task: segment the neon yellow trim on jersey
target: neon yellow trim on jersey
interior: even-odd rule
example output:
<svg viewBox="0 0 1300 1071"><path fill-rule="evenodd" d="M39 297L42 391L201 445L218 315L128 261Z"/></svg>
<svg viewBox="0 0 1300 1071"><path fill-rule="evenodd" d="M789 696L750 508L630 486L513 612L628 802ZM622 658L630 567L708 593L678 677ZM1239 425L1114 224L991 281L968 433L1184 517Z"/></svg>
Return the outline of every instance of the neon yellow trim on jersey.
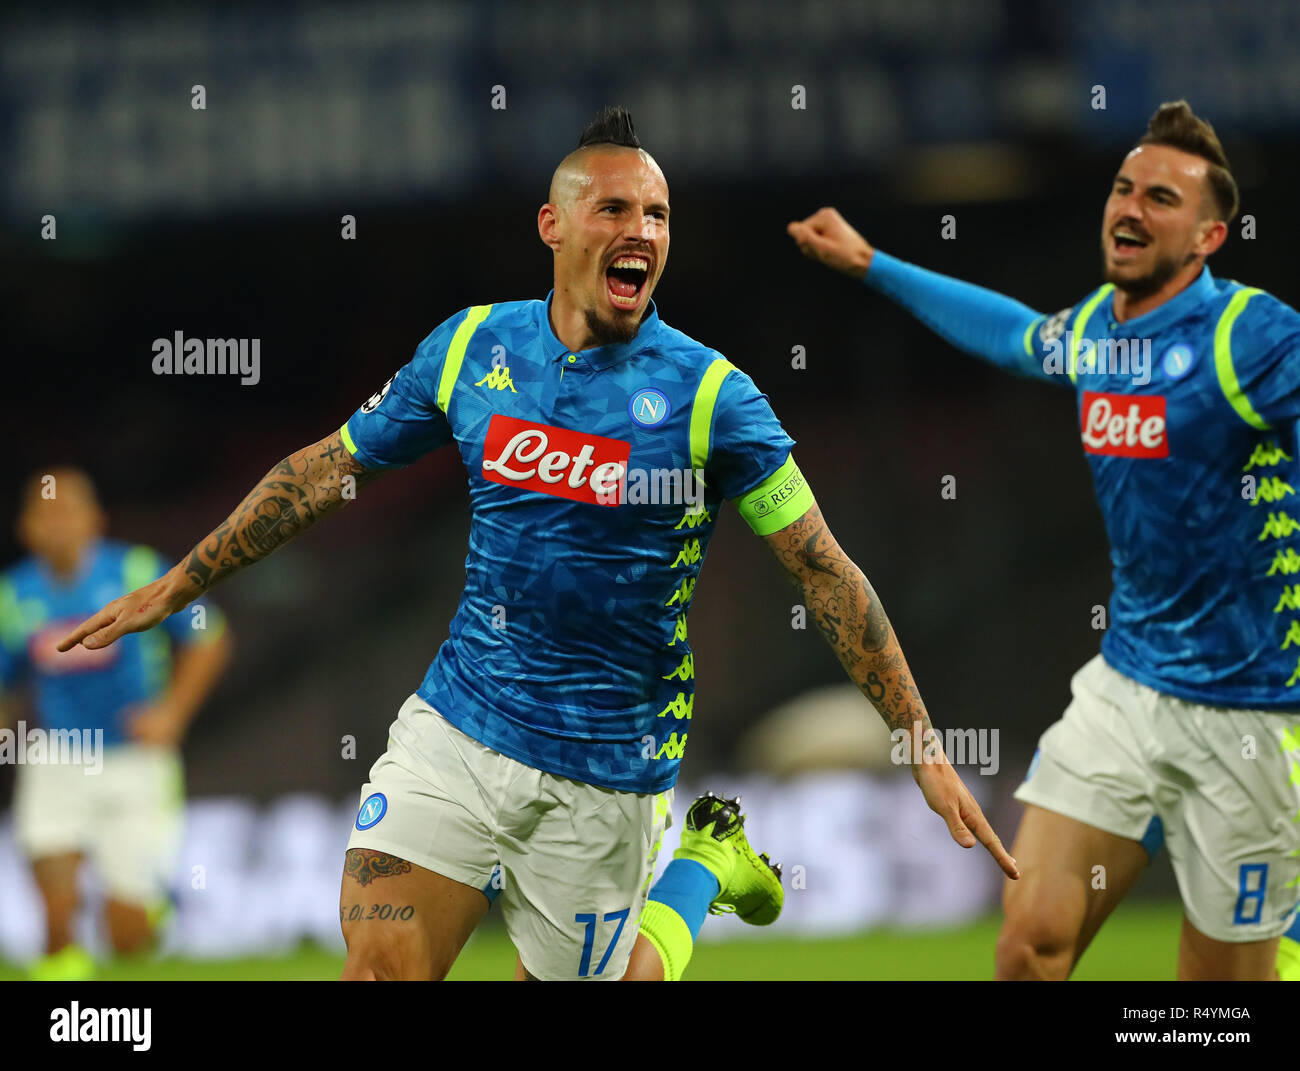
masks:
<svg viewBox="0 0 1300 1071"><path fill-rule="evenodd" d="M449 346L440 379L436 400L438 408L446 413L450 398L461 368L469 341L478 326L487 318L492 308L491 304L471 307L465 319L457 329Z"/></svg>
<svg viewBox="0 0 1300 1071"><path fill-rule="evenodd" d="M1271 427L1255 410L1241 388L1233 363L1231 348L1231 328L1251 297L1263 291L1257 288L1243 288L1234 294L1221 315L1215 330L1214 343L1215 365L1221 389L1226 399L1239 416L1249 425L1261 430L1266 430Z"/></svg>
<svg viewBox="0 0 1300 1071"><path fill-rule="evenodd" d="M357 452L357 448L348 429L347 422L340 428L340 436L344 446L354 457Z"/></svg>
<svg viewBox="0 0 1300 1071"><path fill-rule="evenodd" d="M1044 316L1039 316L1030 323L1026 329L1023 340L1023 344L1026 356L1032 357L1034 353L1031 339L1034 328L1043 322L1047 318Z"/></svg>
<svg viewBox="0 0 1300 1071"><path fill-rule="evenodd" d="M1067 370L1071 383L1077 382L1077 363L1080 333L1096 308L1115 288L1113 284L1105 284L1082 306L1073 323L1071 331L1069 360Z"/></svg>
<svg viewBox="0 0 1300 1071"><path fill-rule="evenodd" d="M710 364L699 385L693 402L689 433L691 463L694 470L702 475L709 454L712 419L723 378L736 367L724 358L718 357Z"/></svg>
<svg viewBox="0 0 1300 1071"><path fill-rule="evenodd" d="M21 650L25 642L25 630L14 587L8 580L0 579L0 641L8 650L16 652Z"/></svg>
<svg viewBox="0 0 1300 1071"><path fill-rule="evenodd" d="M148 546L133 546L125 556L123 566L123 581L127 591L133 591L154 581L158 575L158 555Z"/></svg>
<svg viewBox="0 0 1300 1071"><path fill-rule="evenodd" d="M145 671L145 677L150 694L157 692L166 684L170 671L170 648L167 635L159 626L139 634L140 648ZM130 592L152 583L159 575L159 557L150 547L138 545L133 547L126 553L123 563L123 581L126 592Z"/></svg>
<svg viewBox="0 0 1300 1071"><path fill-rule="evenodd" d="M802 517L815 503L810 487L791 455L780 468L756 487L737 500L737 508L756 535L765 536L775 533Z"/></svg>

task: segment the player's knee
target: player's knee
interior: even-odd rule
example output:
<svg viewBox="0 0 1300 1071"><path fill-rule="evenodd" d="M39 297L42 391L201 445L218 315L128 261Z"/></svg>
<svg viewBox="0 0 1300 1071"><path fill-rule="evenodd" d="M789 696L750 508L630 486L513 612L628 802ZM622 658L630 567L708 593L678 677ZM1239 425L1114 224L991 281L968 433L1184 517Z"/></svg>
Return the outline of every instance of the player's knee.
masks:
<svg viewBox="0 0 1300 1071"><path fill-rule="evenodd" d="M995 953L995 977L1000 980L1065 979L1073 963L1073 953L1078 934L1076 927L1070 926L1066 920L1019 917L1008 914L997 939Z"/></svg>
<svg viewBox="0 0 1300 1071"><path fill-rule="evenodd" d="M153 946L154 936L149 927L125 929L110 933L110 940L114 953L119 956L129 956L138 955L148 951Z"/></svg>
<svg viewBox="0 0 1300 1071"><path fill-rule="evenodd" d="M111 900L107 903L106 918L109 942L115 954L121 956L129 956L144 953L152 947L155 939L155 932L146 909L137 905Z"/></svg>

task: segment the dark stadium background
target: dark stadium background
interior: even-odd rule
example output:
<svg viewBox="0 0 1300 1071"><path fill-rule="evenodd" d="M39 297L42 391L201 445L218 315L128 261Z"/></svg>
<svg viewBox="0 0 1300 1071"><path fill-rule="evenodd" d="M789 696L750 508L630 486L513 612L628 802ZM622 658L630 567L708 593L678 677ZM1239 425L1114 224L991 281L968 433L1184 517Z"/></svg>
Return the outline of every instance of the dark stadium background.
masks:
<svg viewBox="0 0 1300 1071"><path fill-rule="evenodd" d="M768 393L834 531L884 599L937 725L1000 730L1002 768L989 807L1009 843L1019 812L1008 799L1041 732L1065 707L1070 675L1098 649L1092 609L1109 598L1109 562L1069 392L1018 380L952 350L888 302L802 259L784 232L786 222L833 203L881 249L1055 312L1097 286L1099 213L1114 169L1159 102L1184 96L1221 131L1257 237L1233 236L1211 267L1295 302L1294 137L1300 115L1300 7L1277 3L889 2L675 5L651 12L570 4L244 6L186 14L150 4L7 16L0 56L0 250L3 257L5 464L0 467L0 567L18 556L9 527L21 479L62 460L84 465L95 475L118 537L151 543L178 559L281 457L337 428L440 321L468 304L546 296L552 266L534 225L553 167L600 104L626 103L671 184L673 246L656 298L663 319L728 355ZM340 799L357 790L399 704L417 685L457 606L468 522L464 473L452 449L382 478L346 511L215 593L235 632L237 661L185 742L189 794L270 800L299 791ZM737 770L739 740L766 710L844 675L817 632L791 630L792 591L762 544L727 506L689 615L697 668L696 716L684 767L693 785ZM153 338L260 337L261 382L151 374ZM361 122L355 140L340 140L334 118L350 105ZM380 160L375 147L406 139L426 147ZM1161 865L1144 888L1168 896L1173 884ZM190 85L206 86L207 111L190 109ZM40 240L43 214L57 216L58 239ZM357 240L340 240L342 215L356 216ZM357 760L339 758L344 734L357 737ZM10 793L12 770L0 767L0 807ZM806 87L806 110L790 108L792 86ZM956 476L956 500L940 498L943 476ZM506 87L506 109L491 108L492 86ZM410 99L436 101L427 124ZM956 217L956 239L940 237L946 214ZM805 347L806 369L791 368L794 346Z"/></svg>

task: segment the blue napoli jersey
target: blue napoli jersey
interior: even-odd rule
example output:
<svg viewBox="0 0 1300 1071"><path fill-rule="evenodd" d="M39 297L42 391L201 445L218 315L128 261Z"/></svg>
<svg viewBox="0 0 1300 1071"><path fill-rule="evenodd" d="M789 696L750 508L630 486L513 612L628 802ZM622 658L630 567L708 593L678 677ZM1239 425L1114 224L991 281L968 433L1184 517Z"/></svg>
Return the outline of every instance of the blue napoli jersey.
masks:
<svg viewBox="0 0 1300 1071"><path fill-rule="evenodd" d="M1025 372L1075 386L1082 444L1090 466L1110 543L1114 585L1101 652L1114 668L1160 691L1209 705L1266 709L1300 709L1300 454L1297 450L1297 420L1300 416L1300 314L1270 294L1211 276L1207 267L1191 286L1152 312L1120 324L1114 318L1112 285L1103 286L1077 305L1031 323L1024 336Z"/></svg>
<svg viewBox="0 0 1300 1071"><path fill-rule="evenodd" d="M472 514L464 596L418 694L460 730L502 754L549 773L624 791L660 792L674 784L694 714L694 663L687 637L687 612L722 501L743 495L786 466L793 443L750 378L720 355L660 321L653 303L632 342L572 352L552 333L548 298L464 309L427 336L410 360L341 429L347 449L369 470L396 467L454 441L467 471Z"/></svg>
<svg viewBox="0 0 1300 1071"><path fill-rule="evenodd" d="M130 707L156 699L169 680L172 646L215 640L224 629L224 620L214 606L205 606L202 629L191 627L199 618L192 612L201 602L170 616L157 629L125 635L108 647L90 651L80 646L61 654L55 648L61 638L109 602L161 576L166 570L161 556L151 548L102 539L90 546L76 575L64 583L38 557L25 558L0 577L0 690L29 683L33 690L35 714L46 729L103 730L106 747L127 741L126 720Z"/></svg>

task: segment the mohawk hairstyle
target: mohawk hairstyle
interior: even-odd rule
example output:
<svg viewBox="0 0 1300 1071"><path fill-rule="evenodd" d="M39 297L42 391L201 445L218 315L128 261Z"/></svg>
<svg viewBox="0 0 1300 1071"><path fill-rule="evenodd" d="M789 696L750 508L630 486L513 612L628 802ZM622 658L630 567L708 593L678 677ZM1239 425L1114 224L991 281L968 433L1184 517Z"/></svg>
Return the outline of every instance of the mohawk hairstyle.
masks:
<svg viewBox="0 0 1300 1071"><path fill-rule="evenodd" d="M636 134L632 118L627 109L621 106L605 106L585 128L579 138L578 149L597 144L609 144L636 149L643 148Z"/></svg>
<svg viewBox="0 0 1300 1071"><path fill-rule="evenodd" d="M1212 125L1195 114L1186 100L1162 103L1151 118L1146 132L1136 144L1169 146L1205 159L1208 164L1206 178L1216 218L1229 222L1235 217L1239 206L1238 189L1222 145Z"/></svg>

